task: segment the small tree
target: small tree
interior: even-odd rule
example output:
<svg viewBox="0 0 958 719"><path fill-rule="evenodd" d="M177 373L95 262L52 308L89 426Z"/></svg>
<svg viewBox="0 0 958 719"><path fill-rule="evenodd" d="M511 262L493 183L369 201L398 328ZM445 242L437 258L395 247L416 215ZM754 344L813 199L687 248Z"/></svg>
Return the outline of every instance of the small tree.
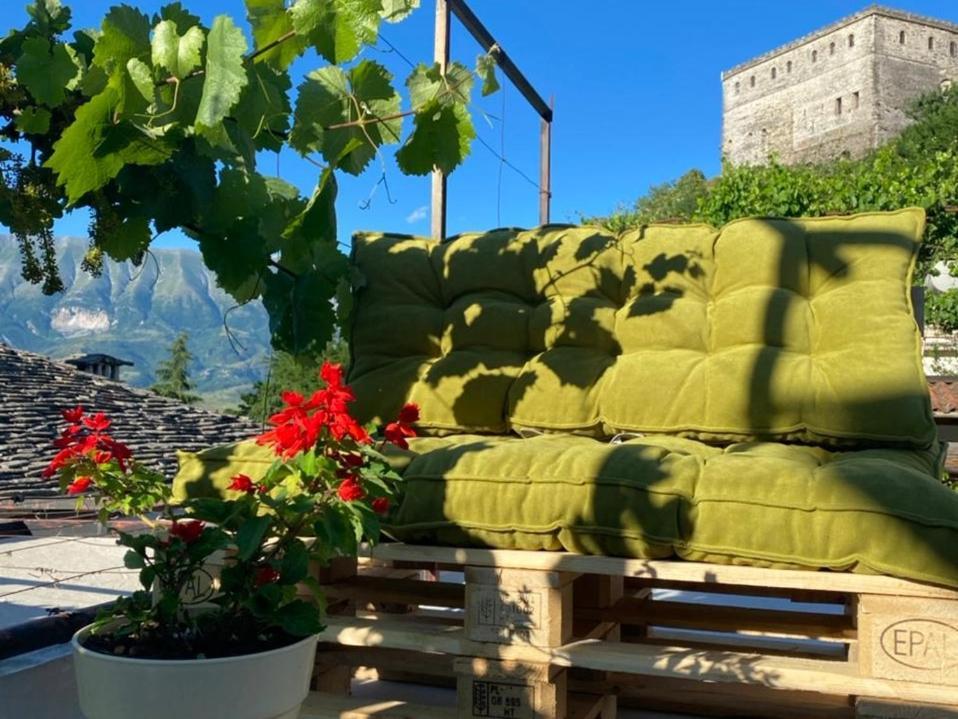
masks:
<svg viewBox="0 0 958 719"><path fill-rule="evenodd" d="M201 400L199 396L192 393L196 386L189 377L188 367L193 358L187 346L188 336L187 332L181 332L171 345L169 358L158 365L156 372L157 380L150 389L159 395L176 399L187 404L194 404Z"/></svg>
<svg viewBox="0 0 958 719"><path fill-rule="evenodd" d="M709 182L699 169L692 169L676 180L650 187L647 194L637 199L632 207L621 207L615 210L608 216L582 218L585 222L602 225L616 232L652 223L669 221L686 222L693 218L697 210L700 199L707 195Z"/></svg>
<svg viewBox="0 0 958 719"><path fill-rule="evenodd" d="M237 413L258 422L264 422L283 407L279 390L297 391L307 397L324 385L319 376L319 370L324 360L347 366L349 359L348 346L344 340L337 338L327 343L325 351L317 357L305 356L296 356L283 352L275 352L271 358L267 377L254 383L251 391L241 396Z"/></svg>

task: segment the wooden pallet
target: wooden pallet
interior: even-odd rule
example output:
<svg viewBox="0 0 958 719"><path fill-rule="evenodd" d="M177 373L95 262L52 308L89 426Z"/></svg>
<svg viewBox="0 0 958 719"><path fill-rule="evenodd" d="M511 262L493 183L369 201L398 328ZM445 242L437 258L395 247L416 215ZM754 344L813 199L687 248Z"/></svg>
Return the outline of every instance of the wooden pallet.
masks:
<svg viewBox="0 0 958 719"><path fill-rule="evenodd" d="M618 704L728 716L958 718L958 591L887 577L577 555L564 553L469 549L386 544L370 550L357 567L348 564L323 573L331 609L317 662L317 689L347 693L350 667L369 666L392 678L458 686L456 717L518 717L560 719L573 716L613 718ZM345 707L338 716L421 716L399 704L384 713Z"/></svg>

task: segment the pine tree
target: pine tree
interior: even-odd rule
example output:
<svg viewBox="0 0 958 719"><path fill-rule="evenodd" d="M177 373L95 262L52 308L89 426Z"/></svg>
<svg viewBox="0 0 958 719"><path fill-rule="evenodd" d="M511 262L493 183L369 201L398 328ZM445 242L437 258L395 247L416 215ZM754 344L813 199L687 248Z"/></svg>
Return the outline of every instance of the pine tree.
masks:
<svg viewBox="0 0 958 719"><path fill-rule="evenodd" d="M187 332L181 332L176 338L171 346L169 358L159 364L156 370L156 381L150 389L159 395L176 399L187 404L194 404L201 400L199 396L192 393L195 388L194 383L189 379L188 367L193 358L187 346L188 336Z"/></svg>

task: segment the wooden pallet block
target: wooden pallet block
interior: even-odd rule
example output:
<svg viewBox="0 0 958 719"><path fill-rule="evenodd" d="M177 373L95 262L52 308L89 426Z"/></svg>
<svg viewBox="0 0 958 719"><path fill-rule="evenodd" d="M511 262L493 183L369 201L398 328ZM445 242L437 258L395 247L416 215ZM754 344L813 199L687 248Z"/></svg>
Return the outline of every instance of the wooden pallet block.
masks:
<svg viewBox="0 0 958 719"><path fill-rule="evenodd" d="M466 584L404 577L388 579L360 574L329 585L330 596L359 603L400 602L414 609L402 617L376 612L356 617L331 617L322 641L363 652L363 662L376 667L378 655L393 663L404 653L452 659L423 662L423 680L458 681L461 702L471 702L491 681L515 686L517 715L563 719L563 684L604 699L595 716L614 717L617 695L668 706L671 697L651 685L655 678L668 687L686 687L671 705L706 713L711 702L719 715L731 716L740 692L743 715L766 716L780 696L785 716L801 717L806 708L827 717L880 716L876 707L893 706L898 719L901 705L915 707L916 717L947 715L958 702L958 591L886 577L576 555L564 553L424 547L397 544L376 546L368 555L378 570L395 561L462 571ZM697 604L658 591L663 587L721 595L719 606ZM777 606L736 606L734 594L745 594ZM533 700L555 694L555 702ZM414 657L402 661L419 669Z"/></svg>

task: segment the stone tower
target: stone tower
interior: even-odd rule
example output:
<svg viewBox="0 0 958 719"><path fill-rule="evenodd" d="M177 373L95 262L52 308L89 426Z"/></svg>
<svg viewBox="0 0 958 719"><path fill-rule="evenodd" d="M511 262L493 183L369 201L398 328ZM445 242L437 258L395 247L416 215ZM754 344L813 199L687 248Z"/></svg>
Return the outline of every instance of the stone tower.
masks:
<svg viewBox="0 0 958 719"><path fill-rule="evenodd" d="M878 6L873 6L724 72L722 154L734 164L761 164L772 154L789 164L830 160L845 153L854 158L894 137L908 122L905 112L912 98L940 87L958 76L958 25Z"/></svg>

